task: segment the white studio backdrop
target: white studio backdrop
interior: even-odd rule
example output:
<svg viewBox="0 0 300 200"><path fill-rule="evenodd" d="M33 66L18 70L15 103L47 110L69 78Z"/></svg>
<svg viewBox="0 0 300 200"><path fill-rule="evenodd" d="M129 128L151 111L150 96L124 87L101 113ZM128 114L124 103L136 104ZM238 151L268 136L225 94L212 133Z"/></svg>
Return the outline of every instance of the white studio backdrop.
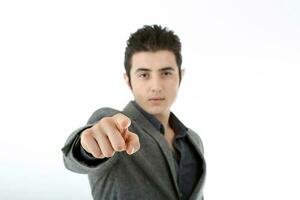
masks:
<svg viewBox="0 0 300 200"><path fill-rule="evenodd" d="M15 1L0 1L0 126L1 130L0 143L0 199L50 200L55 199L91 199L89 184L86 175L76 174L65 169L63 165L61 149L66 139L72 131L85 124L90 115L98 108L106 106L121 109L133 98L123 79L123 57L126 41L130 34L145 24L160 24L174 30L181 39L183 47L183 67L186 71L173 111L186 125L196 131L201 137L204 143L208 170L205 188L205 198L209 200L225 199L232 200L299 199L300 170L300 126L300 72L300 5L299 1L267 0L243 1L234 0L190 1L90 1Z"/></svg>

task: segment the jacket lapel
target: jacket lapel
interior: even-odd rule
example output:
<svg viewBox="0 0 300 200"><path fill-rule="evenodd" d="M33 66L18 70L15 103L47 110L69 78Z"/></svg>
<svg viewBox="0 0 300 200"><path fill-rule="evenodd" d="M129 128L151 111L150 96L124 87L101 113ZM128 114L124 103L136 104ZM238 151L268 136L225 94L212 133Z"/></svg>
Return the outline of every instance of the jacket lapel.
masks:
<svg viewBox="0 0 300 200"><path fill-rule="evenodd" d="M132 120L133 120L140 125L141 125L142 129L154 139L158 144L162 151L164 156L167 161L170 170L172 175L173 182L177 191L178 195L180 194L179 189L177 182L177 177L172 152L166 140L162 134L158 131L155 128L144 116L130 101L125 108L123 110L124 114L128 116Z"/></svg>

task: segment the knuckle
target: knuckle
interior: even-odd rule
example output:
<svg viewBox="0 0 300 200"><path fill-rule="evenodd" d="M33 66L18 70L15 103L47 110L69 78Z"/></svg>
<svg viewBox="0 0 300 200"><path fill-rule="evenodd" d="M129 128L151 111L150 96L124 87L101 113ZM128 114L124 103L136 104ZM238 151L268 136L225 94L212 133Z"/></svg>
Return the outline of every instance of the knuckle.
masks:
<svg viewBox="0 0 300 200"><path fill-rule="evenodd" d="M105 157L102 153L99 157L100 159L105 158Z"/></svg>
<svg viewBox="0 0 300 200"><path fill-rule="evenodd" d="M114 147L115 150L120 151L124 149L124 144L120 142L119 142L115 144Z"/></svg>
<svg viewBox="0 0 300 200"><path fill-rule="evenodd" d="M97 151L96 152L92 152L92 155L97 158L100 158L101 157L101 153Z"/></svg>
<svg viewBox="0 0 300 200"><path fill-rule="evenodd" d="M94 132L95 132L100 129L100 126L102 126L98 123L95 124L95 125L91 127L91 131Z"/></svg>
<svg viewBox="0 0 300 200"><path fill-rule="evenodd" d="M103 117L99 122L101 123L99 124L108 123L109 123L111 119L109 118L111 117Z"/></svg>
<svg viewBox="0 0 300 200"><path fill-rule="evenodd" d="M118 119L123 117L123 114L122 113L118 113L112 116L114 119Z"/></svg>
<svg viewBox="0 0 300 200"><path fill-rule="evenodd" d="M111 150L112 151L108 151L104 153L103 153L105 157L112 157L113 156L115 152Z"/></svg>
<svg viewBox="0 0 300 200"><path fill-rule="evenodd" d="M102 133L101 129L102 131L101 126L100 124L97 124L95 125L91 128L90 135L93 136L97 134L102 134Z"/></svg>
<svg viewBox="0 0 300 200"><path fill-rule="evenodd" d="M90 129L86 129L82 134L81 136L81 140L85 141L90 139L91 135L90 131L88 130Z"/></svg>

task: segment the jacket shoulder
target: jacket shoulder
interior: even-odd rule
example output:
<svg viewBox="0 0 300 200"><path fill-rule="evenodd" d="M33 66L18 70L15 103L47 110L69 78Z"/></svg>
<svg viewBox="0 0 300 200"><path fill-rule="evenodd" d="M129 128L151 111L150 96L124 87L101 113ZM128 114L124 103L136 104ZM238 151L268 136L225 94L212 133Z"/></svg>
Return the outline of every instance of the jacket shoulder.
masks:
<svg viewBox="0 0 300 200"><path fill-rule="evenodd" d="M202 153L203 155L204 153L204 148L202 140L199 134L198 134L194 131L192 129L188 128L188 131L191 137L196 141L199 146Z"/></svg>
<svg viewBox="0 0 300 200"><path fill-rule="evenodd" d="M111 117L116 114L120 112L122 112L113 108L107 107L103 107L101 108L100 108L93 112L89 119L88 118L87 124L92 124L100 120L101 118L106 117Z"/></svg>

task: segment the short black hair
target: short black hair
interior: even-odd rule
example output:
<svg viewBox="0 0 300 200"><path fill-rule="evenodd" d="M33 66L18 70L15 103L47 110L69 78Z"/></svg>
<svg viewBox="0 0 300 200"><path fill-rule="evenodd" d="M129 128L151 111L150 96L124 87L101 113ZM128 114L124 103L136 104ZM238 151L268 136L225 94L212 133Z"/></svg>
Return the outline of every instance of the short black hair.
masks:
<svg viewBox="0 0 300 200"><path fill-rule="evenodd" d="M145 51L155 52L159 50L167 50L173 52L175 56L177 65L179 70L179 84L181 81L181 66L182 62L181 49L181 43L179 38L173 31L168 29L167 27L163 27L159 25L144 25L144 26L136 31L137 32L132 33L127 41L127 45L125 51L125 55L124 64L127 76L129 77L129 83L131 88L130 71L132 62L132 57L134 53Z"/></svg>

